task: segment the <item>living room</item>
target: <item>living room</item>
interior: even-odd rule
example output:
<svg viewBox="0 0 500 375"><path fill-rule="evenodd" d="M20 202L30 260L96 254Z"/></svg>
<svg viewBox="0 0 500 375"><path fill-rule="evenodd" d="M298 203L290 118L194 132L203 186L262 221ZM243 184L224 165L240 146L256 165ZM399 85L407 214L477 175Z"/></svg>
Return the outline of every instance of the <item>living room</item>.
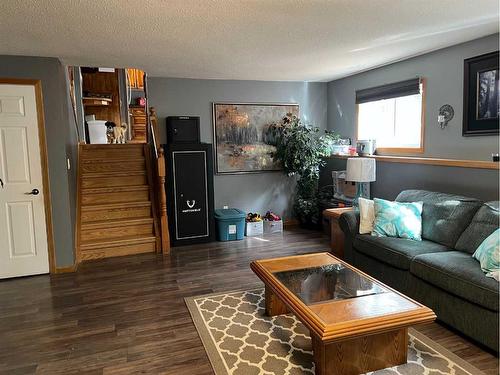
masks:
<svg viewBox="0 0 500 375"><path fill-rule="evenodd" d="M0 29L5 37L0 44L0 284L0 374L140 373L157 374L499 374L499 368L499 99L499 4L495 1L312 1L153 1L142 4L113 0L100 7L90 3L9 1L0 4ZM140 141L133 141L133 125L127 125L122 141L95 142L89 138L81 81L85 74L122 74L131 66L140 72L141 90L131 103L129 96L119 98L121 108L140 110L146 126Z"/></svg>

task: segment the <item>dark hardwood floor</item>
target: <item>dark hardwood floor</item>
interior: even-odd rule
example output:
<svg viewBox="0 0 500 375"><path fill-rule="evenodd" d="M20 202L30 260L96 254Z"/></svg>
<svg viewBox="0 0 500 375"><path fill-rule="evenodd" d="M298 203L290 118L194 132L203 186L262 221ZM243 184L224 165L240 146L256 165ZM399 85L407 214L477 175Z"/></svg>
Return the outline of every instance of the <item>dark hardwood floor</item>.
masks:
<svg viewBox="0 0 500 375"><path fill-rule="evenodd" d="M184 302L183 297L222 291L251 288L262 285L249 268L249 263L254 259L328 250L328 239L318 232L296 230L286 232L284 236L246 239L238 242L215 243L176 248L166 257L147 254L96 261L81 265L77 273L51 276L39 276L0 281L0 374L6 374L159 374L193 375L212 374L212 370ZM498 359L439 324L434 323L418 329L489 375L498 374Z"/></svg>

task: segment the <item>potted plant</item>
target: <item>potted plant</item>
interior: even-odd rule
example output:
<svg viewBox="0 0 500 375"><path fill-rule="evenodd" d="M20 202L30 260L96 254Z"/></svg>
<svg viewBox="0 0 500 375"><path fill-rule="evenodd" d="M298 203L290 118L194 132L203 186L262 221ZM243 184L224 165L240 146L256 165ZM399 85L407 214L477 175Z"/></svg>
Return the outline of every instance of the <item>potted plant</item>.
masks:
<svg viewBox="0 0 500 375"><path fill-rule="evenodd" d="M332 132L325 131L321 136L319 127L303 124L299 118L288 114L280 123L272 125L269 130L269 138L276 147L274 158L282 163L284 172L290 176L298 176L293 207L295 214L302 225L310 225L317 226L320 222L318 203L318 186L320 169L325 163L324 158L330 155L332 145L337 142L340 137Z"/></svg>

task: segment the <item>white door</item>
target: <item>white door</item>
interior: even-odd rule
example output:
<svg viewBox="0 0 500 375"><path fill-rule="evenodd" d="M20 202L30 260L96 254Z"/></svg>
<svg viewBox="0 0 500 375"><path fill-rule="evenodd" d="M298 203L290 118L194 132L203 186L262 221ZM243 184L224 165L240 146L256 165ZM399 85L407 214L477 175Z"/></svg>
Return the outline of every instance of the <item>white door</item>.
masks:
<svg viewBox="0 0 500 375"><path fill-rule="evenodd" d="M41 157L40 152L35 87L31 85L20 85L0 84L0 243L0 278L4 278L47 273L49 272L48 250L45 218L44 195L42 183Z"/></svg>

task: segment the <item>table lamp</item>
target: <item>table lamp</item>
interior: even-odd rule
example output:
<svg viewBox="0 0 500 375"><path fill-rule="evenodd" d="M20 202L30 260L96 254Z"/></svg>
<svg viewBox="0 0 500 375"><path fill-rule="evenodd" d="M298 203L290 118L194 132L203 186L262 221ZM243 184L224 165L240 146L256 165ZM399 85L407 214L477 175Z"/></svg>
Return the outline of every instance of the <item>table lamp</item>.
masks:
<svg viewBox="0 0 500 375"><path fill-rule="evenodd" d="M365 158L359 157L357 158L351 158L347 159L346 176L345 181L351 181L356 183L356 195L353 201L353 206L357 208L359 197L370 199L369 187L369 183L376 180L376 162L374 158Z"/></svg>

